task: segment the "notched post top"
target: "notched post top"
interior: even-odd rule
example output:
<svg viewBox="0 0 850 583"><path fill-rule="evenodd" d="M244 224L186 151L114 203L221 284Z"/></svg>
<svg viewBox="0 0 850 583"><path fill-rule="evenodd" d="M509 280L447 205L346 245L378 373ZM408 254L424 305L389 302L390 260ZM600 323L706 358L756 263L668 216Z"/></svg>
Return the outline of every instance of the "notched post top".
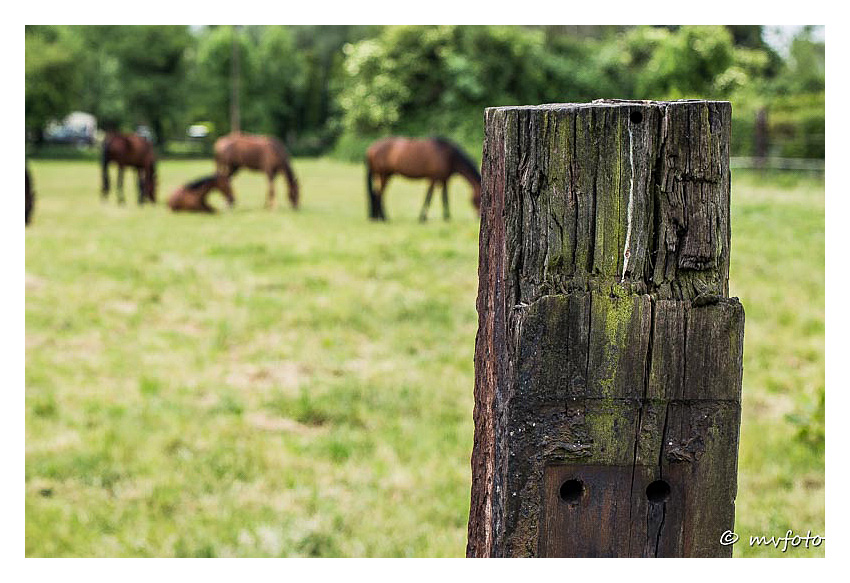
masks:
<svg viewBox="0 0 850 583"><path fill-rule="evenodd" d="M589 104L555 104L486 109L487 141L501 141L505 146L491 155L503 156L504 177L497 182L484 181L483 205L500 197L510 222L505 225L509 248L517 249L509 265L515 303L525 305L544 295L575 290L608 290L623 285L632 293L648 293L660 299L690 299L700 296L727 296L730 234L728 206L730 185L728 155L731 121L730 102L693 100L663 102L646 101L599 100Z"/></svg>

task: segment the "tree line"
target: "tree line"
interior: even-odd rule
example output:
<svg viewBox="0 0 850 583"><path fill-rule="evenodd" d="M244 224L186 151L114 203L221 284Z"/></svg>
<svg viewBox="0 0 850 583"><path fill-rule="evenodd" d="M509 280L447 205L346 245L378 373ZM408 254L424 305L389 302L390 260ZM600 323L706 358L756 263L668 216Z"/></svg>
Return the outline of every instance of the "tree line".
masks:
<svg viewBox="0 0 850 583"><path fill-rule="evenodd" d="M787 54L779 54L765 42L761 26L212 26L26 26L26 123L28 136L37 143L46 124L75 110L94 113L101 128L130 130L141 124L149 126L161 150L185 138L188 125L205 124L213 137L229 132L233 58L238 59L240 124L244 131L273 134L284 140L295 155L335 154L340 157L361 160L367 142L387 134L446 135L475 152L480 151L485 106L588 101L599 98L656 99L702 98L731 100L733 107L733 155L755 155L758 131L769 134L771 156L824 158L825 97L824 43L804 27L794 39ZM760 131L756 120L761 110L767 122Z"/></svg>

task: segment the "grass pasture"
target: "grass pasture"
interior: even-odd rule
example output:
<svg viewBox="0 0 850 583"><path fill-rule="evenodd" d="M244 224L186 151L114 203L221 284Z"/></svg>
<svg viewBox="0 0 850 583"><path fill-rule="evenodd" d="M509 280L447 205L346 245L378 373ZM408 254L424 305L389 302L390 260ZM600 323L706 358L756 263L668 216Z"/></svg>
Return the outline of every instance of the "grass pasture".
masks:
<svg viewBox="0 0 850 583"><path fill-rule="evenodd" d="M443 223L438 195L425 226L416 221L426 183L393 178L387 192L388 225L367 222L363 166L300 158L293 163L302 187L302 210L292 213L279 178L277 211L264 211L265 178L243 172L234 179L237 209L214 216L176 215L163 206L137 208L131 174L126 176L127 205L99 202L99 170L93 162L30 162L38 198L33 223L26 231L26 556L463 556L469 498L478 223L463 179L451 181L452 222ZM824 534L823 453L794 439L798 428L787 418L824 384L824 182L805 180L779 186L736 174L733 178L733 240L731 288L746 307L744 402L736 527L742 541L751 535ZM159 167L160 201L181 183L212 171L212 162L165 161ZM736 556L820 556L825 549L753 548L738 542Z"/></svg>

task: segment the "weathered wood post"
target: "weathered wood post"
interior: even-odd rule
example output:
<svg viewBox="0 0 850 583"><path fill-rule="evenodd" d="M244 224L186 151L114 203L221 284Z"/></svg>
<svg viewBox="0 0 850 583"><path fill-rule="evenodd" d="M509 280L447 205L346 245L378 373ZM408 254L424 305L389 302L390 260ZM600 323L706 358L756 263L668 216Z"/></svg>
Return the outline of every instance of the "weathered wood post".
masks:
<svg viewBox="0 0 850 583"><path fill-rule="evenodd" d="M729 154L731 107L728 102L692 101L661 102L604 100L591 103L486 109L478 299L479 325L475 355L475 435L472 462L473 479L467 554L471 556L731 556L732 547L721 545L721 534L733 528L739 427L744 312L737 298L728 298L730 242L730 187Z"/></svg>

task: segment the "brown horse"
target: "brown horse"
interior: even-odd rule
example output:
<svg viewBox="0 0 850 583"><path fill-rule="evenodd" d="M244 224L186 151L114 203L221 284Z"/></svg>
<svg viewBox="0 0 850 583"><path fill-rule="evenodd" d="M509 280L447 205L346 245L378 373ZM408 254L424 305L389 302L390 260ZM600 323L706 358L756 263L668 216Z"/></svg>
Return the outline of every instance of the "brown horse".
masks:
<svg viewBox="0 0 850 583"><path fill-rule="evenodd" d="M156 157L150 142L143 137L133 134L109 133L104 141L101 160L102 164L102 198L106 199L110 189L108 169L109 163L115 161L118 165L118 202L124 204L123 183L123 172L126 165L137 169L138 173L139 194L138 203L143 204L147 200L154 204L156 197L155 193L156 183Z"/></svg>
<svg viewBox="0 0 850 583"><path fill-rule="evenodd" d="M230 207L234 205L234 199L230 185L230 180L228 176L216 173L216 174L198 179L177 189L168 200L168 205L172 211L187 211L215 213L215 209L206 202L207 197L214 188L220 190L227 200Z"/></svg>
<svg viewBox="0 0 850 583"><path fill-rule="evenodd" d="M35 197L35 192L34 192L29 170L25 168L25 225L29 224L31 220L31 216L34 209Z"/></svg>
<svg viewBox="0 0 850 583"><path fill-rule="evenodd" d="M374 142L367 150L366 156L367 176L367 187L369 198L369 215L371 219L386 220L383 205L383 194L390 177L395 173L411 178L428 178L430 182L419 218L423 223L427 218L427 212L435 185L441 182L444 217L445 221L449 219L447 180L454 174L458 173L468 180L473 188L472 203L480 213L481 176L475 164L458 146L447 140L439 137L420 139L397 137L389 137ZM379 186L377 192L373 187L373 175L379 178Z"/></svg>
<svg viewBox="0 0 850 583"><path fill-rule="evenodd" d="M266 207L275 208L274 178L278 172L282 172L288 183L288 195L293 209L298 209L299 193L298 183L290 165L288 152L282 143L277 139L273 137L245 134L236 132L219 138L214 145L214 153L218 173L231 176L242 166L263 172L267 175L269 184Z"/></svg>

